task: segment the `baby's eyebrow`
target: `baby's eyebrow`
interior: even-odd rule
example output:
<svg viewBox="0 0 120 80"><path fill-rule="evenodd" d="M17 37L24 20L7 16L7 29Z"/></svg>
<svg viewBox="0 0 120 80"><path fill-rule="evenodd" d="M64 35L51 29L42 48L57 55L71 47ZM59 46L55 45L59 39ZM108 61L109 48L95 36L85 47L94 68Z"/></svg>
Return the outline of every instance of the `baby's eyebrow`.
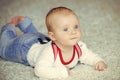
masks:
<svg viewBox="0 0 120 80"><path fill-rule="evenodd" d="M70 25L65 25L62 27L66 27Z"/></svg>

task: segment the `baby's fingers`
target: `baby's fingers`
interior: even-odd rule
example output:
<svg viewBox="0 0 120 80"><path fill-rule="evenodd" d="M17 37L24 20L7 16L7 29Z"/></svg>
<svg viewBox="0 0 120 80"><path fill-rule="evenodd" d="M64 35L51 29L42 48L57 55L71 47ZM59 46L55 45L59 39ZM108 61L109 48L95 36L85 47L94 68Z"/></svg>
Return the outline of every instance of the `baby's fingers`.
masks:
<svg viewBox="0 0 120 80"><path fill-rule="evenodd" d="M95 70L102 71L107 67L103 65L99 65L99 64L95 66Z"/></svg>
<svg viewBox="0 0 120 80"><path fill-rule="evenodd" d="M106 68L99 66L97 66L95 69L99 71L102 71Z"/></svg>

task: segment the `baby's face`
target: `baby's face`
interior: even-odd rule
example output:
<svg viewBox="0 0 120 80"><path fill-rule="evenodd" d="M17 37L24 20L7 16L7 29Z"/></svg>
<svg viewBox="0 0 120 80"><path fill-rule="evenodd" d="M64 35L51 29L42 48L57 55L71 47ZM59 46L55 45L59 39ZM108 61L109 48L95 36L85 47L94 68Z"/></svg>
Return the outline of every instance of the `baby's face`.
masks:
<svg viewBox="0 0 120 80"><path fill-rule="evenodd" d="M68 14L70 15L57 15L53 17L52 22L53 26L52 24L53 29L54 39L53 40L59 45L72 46L76 44L80 39L81 38L80 25L78 20L76 16L72 14Z"/></svg>

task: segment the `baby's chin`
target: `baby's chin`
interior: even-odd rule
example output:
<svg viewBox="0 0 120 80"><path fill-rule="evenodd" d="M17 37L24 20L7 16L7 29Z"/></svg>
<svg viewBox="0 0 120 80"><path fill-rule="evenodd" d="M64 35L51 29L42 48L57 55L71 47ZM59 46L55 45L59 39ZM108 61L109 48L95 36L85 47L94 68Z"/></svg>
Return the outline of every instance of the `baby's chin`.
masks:
<svg viewBox="0 0 120 80"><path fill-rule="evenodd" d="M73 46L77 44L78 42L77 41L72 43L71 42L70 46Z"/></svg>
<svg viewBox="0 0 120 80"><path fill-rule="evenodd" d="M74 45L78 43L80 40L81 39L78 39L73 42Z"/></svg>

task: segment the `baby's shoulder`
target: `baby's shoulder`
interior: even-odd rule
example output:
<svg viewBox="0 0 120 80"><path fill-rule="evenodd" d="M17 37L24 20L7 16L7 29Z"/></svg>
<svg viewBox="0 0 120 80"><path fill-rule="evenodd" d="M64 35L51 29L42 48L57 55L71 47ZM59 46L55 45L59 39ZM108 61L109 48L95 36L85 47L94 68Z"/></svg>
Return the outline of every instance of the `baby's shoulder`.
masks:
<svg viewBox="0 0 120 80"><path fill-rule="evenodd" d="M47 43L42 45L42 53L44 54L48 53L47 54L51 53L49 54L53 53L51 43L51 41Z"/></svg>

